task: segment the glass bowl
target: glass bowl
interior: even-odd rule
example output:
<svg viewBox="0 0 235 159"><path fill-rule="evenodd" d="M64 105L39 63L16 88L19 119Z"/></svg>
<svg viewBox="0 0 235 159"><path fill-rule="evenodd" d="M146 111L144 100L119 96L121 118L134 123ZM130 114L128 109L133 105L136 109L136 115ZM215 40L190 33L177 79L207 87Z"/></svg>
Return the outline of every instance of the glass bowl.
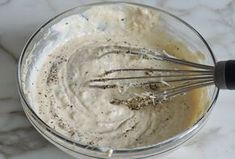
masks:
<svg viewBox="0 0 235 159"><path fill-rule="evenodd" d="M29 102L25 88L27 85L30 72L34 67L34 62L40 54L40 49L45 47L49 44L47 43L56 40L56 35L49 33L49 28L64 18L76 14L80 14L91 7L102 5L107 5L111 4L120 5L134 5L153 10L160 15L159 22L166 32L173 37L182 42L194 52L201 52L204 56L204 60L200 61L201 63L214 66L216 62L213 53L205 40L193 27L177 17L163 10L140 4L117 2L106 2L104 3L99 3L80 6L74 8L66 11L58 15L51 19L39 28L30 38L24 48L20 57L18 67L18 88L22 105L26 115L31 123L37 130L40 133L49 141L59 148L77 158L110 158L111 155L114 158L144 158L152 156L158 156L166 153L182 144L196 134L206 121L217 98L219 91L215 86L210 86L206 88L208 93L208 99L209 99L201 116L197 120L194 125L181 133L154 145L147 146L128 149L120 149L114 150L107 148L101 148L92 146L84 145L67 137L51 128L42 120L39 117L35 112L34 104Z"/></svg>

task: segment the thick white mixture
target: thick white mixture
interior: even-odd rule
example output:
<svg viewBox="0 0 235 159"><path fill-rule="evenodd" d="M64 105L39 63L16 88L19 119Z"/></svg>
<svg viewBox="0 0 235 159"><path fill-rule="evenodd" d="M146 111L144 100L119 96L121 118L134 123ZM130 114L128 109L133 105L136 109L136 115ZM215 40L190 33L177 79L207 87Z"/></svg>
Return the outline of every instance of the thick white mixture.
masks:
<svg viewBox="0 0 235 159"><path fill-rule="evenodd" d="M134 95L128 91L124 91L116 89L95 89L87 87L87 81L93 78L107 70L121 68L167 68L171 67L153 60L144 59L135 56L111 54L101 58L97 58L103 53L113 47L103 48L105 46L112 46L116 45L123 46L142 47L147 48L156 49L159 39L157 32L155 34L155 28L157 27L159 15L153 11L129 5L106 5L92 8L79 15L74 15L64 19L52 27L52 31L63 32L62 37L70 37L56 48L48 52L40 59L41 63L32 81L34 90L31 95L31 99L35 106L35 109L41 118L53 128L59 132L67 136L86 144L103 147L122 148L129 148L154 144L158 142L173 136L189 127L193 123L192 115L195 111L196 103L192 102L193 96L189 94L175 98L171 101L137 110L132 110L124 105L114 105L109 102L114 98L126 98Z"/></svg>

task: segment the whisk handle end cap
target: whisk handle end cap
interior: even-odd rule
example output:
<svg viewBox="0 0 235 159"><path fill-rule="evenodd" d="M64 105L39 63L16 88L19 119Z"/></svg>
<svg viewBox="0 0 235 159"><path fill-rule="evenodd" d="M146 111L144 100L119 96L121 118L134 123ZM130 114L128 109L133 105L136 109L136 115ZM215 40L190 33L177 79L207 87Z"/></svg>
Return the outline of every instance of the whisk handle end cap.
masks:
<svg viewBox="0 0 235 159"><path fill-rule="evenodd" d="M218 88L223 89L228 89L235 90L235 60L231 60L227 61L221 61L216 64L215 71L215 83Z"/></svg>
<svg viewBox="0 0 235 159"><path fill-rule="evenodd" d="M225 70L225 76L226 84L228 89L233 89L234 91L235 87L235 60L228 60L230 61L226 61Z"/></svg>

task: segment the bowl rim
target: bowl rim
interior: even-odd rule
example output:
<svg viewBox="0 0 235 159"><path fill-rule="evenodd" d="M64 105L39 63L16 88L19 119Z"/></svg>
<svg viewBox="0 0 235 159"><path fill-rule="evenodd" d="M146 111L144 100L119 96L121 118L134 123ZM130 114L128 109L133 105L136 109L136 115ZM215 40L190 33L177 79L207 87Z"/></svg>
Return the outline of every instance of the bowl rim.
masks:
<svg viewBox="0 0 235 159"><path fill-rule="evenodd" d="M54 135L60 139L85 149L97 152L101 152L105 153L107 151L103 151L103 149L97 146L91 146L83 144L78 141L69 138L64 135L53 129L40 118L34 111L30 106L31 105L27 102L26 97L23 90L21 81L21 69L22 63L26 53L28 47L31 43L31 42L34 38L42 29L55 20L61 16L65 14L73 11L79 8L82 8L95 6L115 4L122 4L133 5L142 7L155 10L163 13L177 20L183 24L187 27L201 40L208 50L215 66L216 60L214 55L209 45L200 33L189 24L183 20L173 14L170 13L160 8L155 7L140 3L136 3L121 1L116 1L114 2L105 2L91 3L80 5L77 6L62 12L51 18L37 29L30 37L27 41L22 51L18 62L17 75L17 82L18 92L21 99L26 104L23 104L23 108L25 108L35 117L37 121L41 124ZM188 134L198 128L203 121L209 114L211 111L215 102L216 102L219 92L219 88L215 87L215 89L212 96L213 98L211 99L207 109L200 119L197 120L193 126L174 136L168 139L162 141L158 143L151 145L127 149L128 148L119 149L115 149L114 148L113 153L117 154L130 153L138 152L152 149L163 146L175 141L175 140L179 140L183 138ZM189 139L196 134L192 135L187 139ZM86 154L80 153L87 156L89 156ZM163 151L159 153L163 153L166 151ZM113 148L107 148L109 149L107 150L111 149ZM171 148L172 149L175 147ZM166 150L167 151L170 149Z"/></svg>

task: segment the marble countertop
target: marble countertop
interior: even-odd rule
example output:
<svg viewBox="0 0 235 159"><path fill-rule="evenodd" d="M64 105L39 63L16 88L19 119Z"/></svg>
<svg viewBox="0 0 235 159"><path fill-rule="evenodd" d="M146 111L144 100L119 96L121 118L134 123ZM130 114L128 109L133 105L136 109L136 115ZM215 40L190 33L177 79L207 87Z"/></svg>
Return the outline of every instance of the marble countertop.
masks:
<svg viewBox="0 0 235 159"><path fill-rule="evenodd" d="M22 110L17 93L16 82L16 77L17 61L22 49L30 35L42 24L55 15L67 9L81 4L93 2L95 1L79 0L0 0L0 159L39 159L43 158L58 159L73 159L48 142L31 126ZM135 2L143 3L165 9L180 17L197 29L204 37L208 42L218 60L235 59L235 1L231 0L146 0L131 0ZM162 159L180 159L184 158L197 159L230 159L235 158L235 106L233 106L235 101L235 91L221 91L215 107L205 127L192 139L186 144Z"/></svg>

